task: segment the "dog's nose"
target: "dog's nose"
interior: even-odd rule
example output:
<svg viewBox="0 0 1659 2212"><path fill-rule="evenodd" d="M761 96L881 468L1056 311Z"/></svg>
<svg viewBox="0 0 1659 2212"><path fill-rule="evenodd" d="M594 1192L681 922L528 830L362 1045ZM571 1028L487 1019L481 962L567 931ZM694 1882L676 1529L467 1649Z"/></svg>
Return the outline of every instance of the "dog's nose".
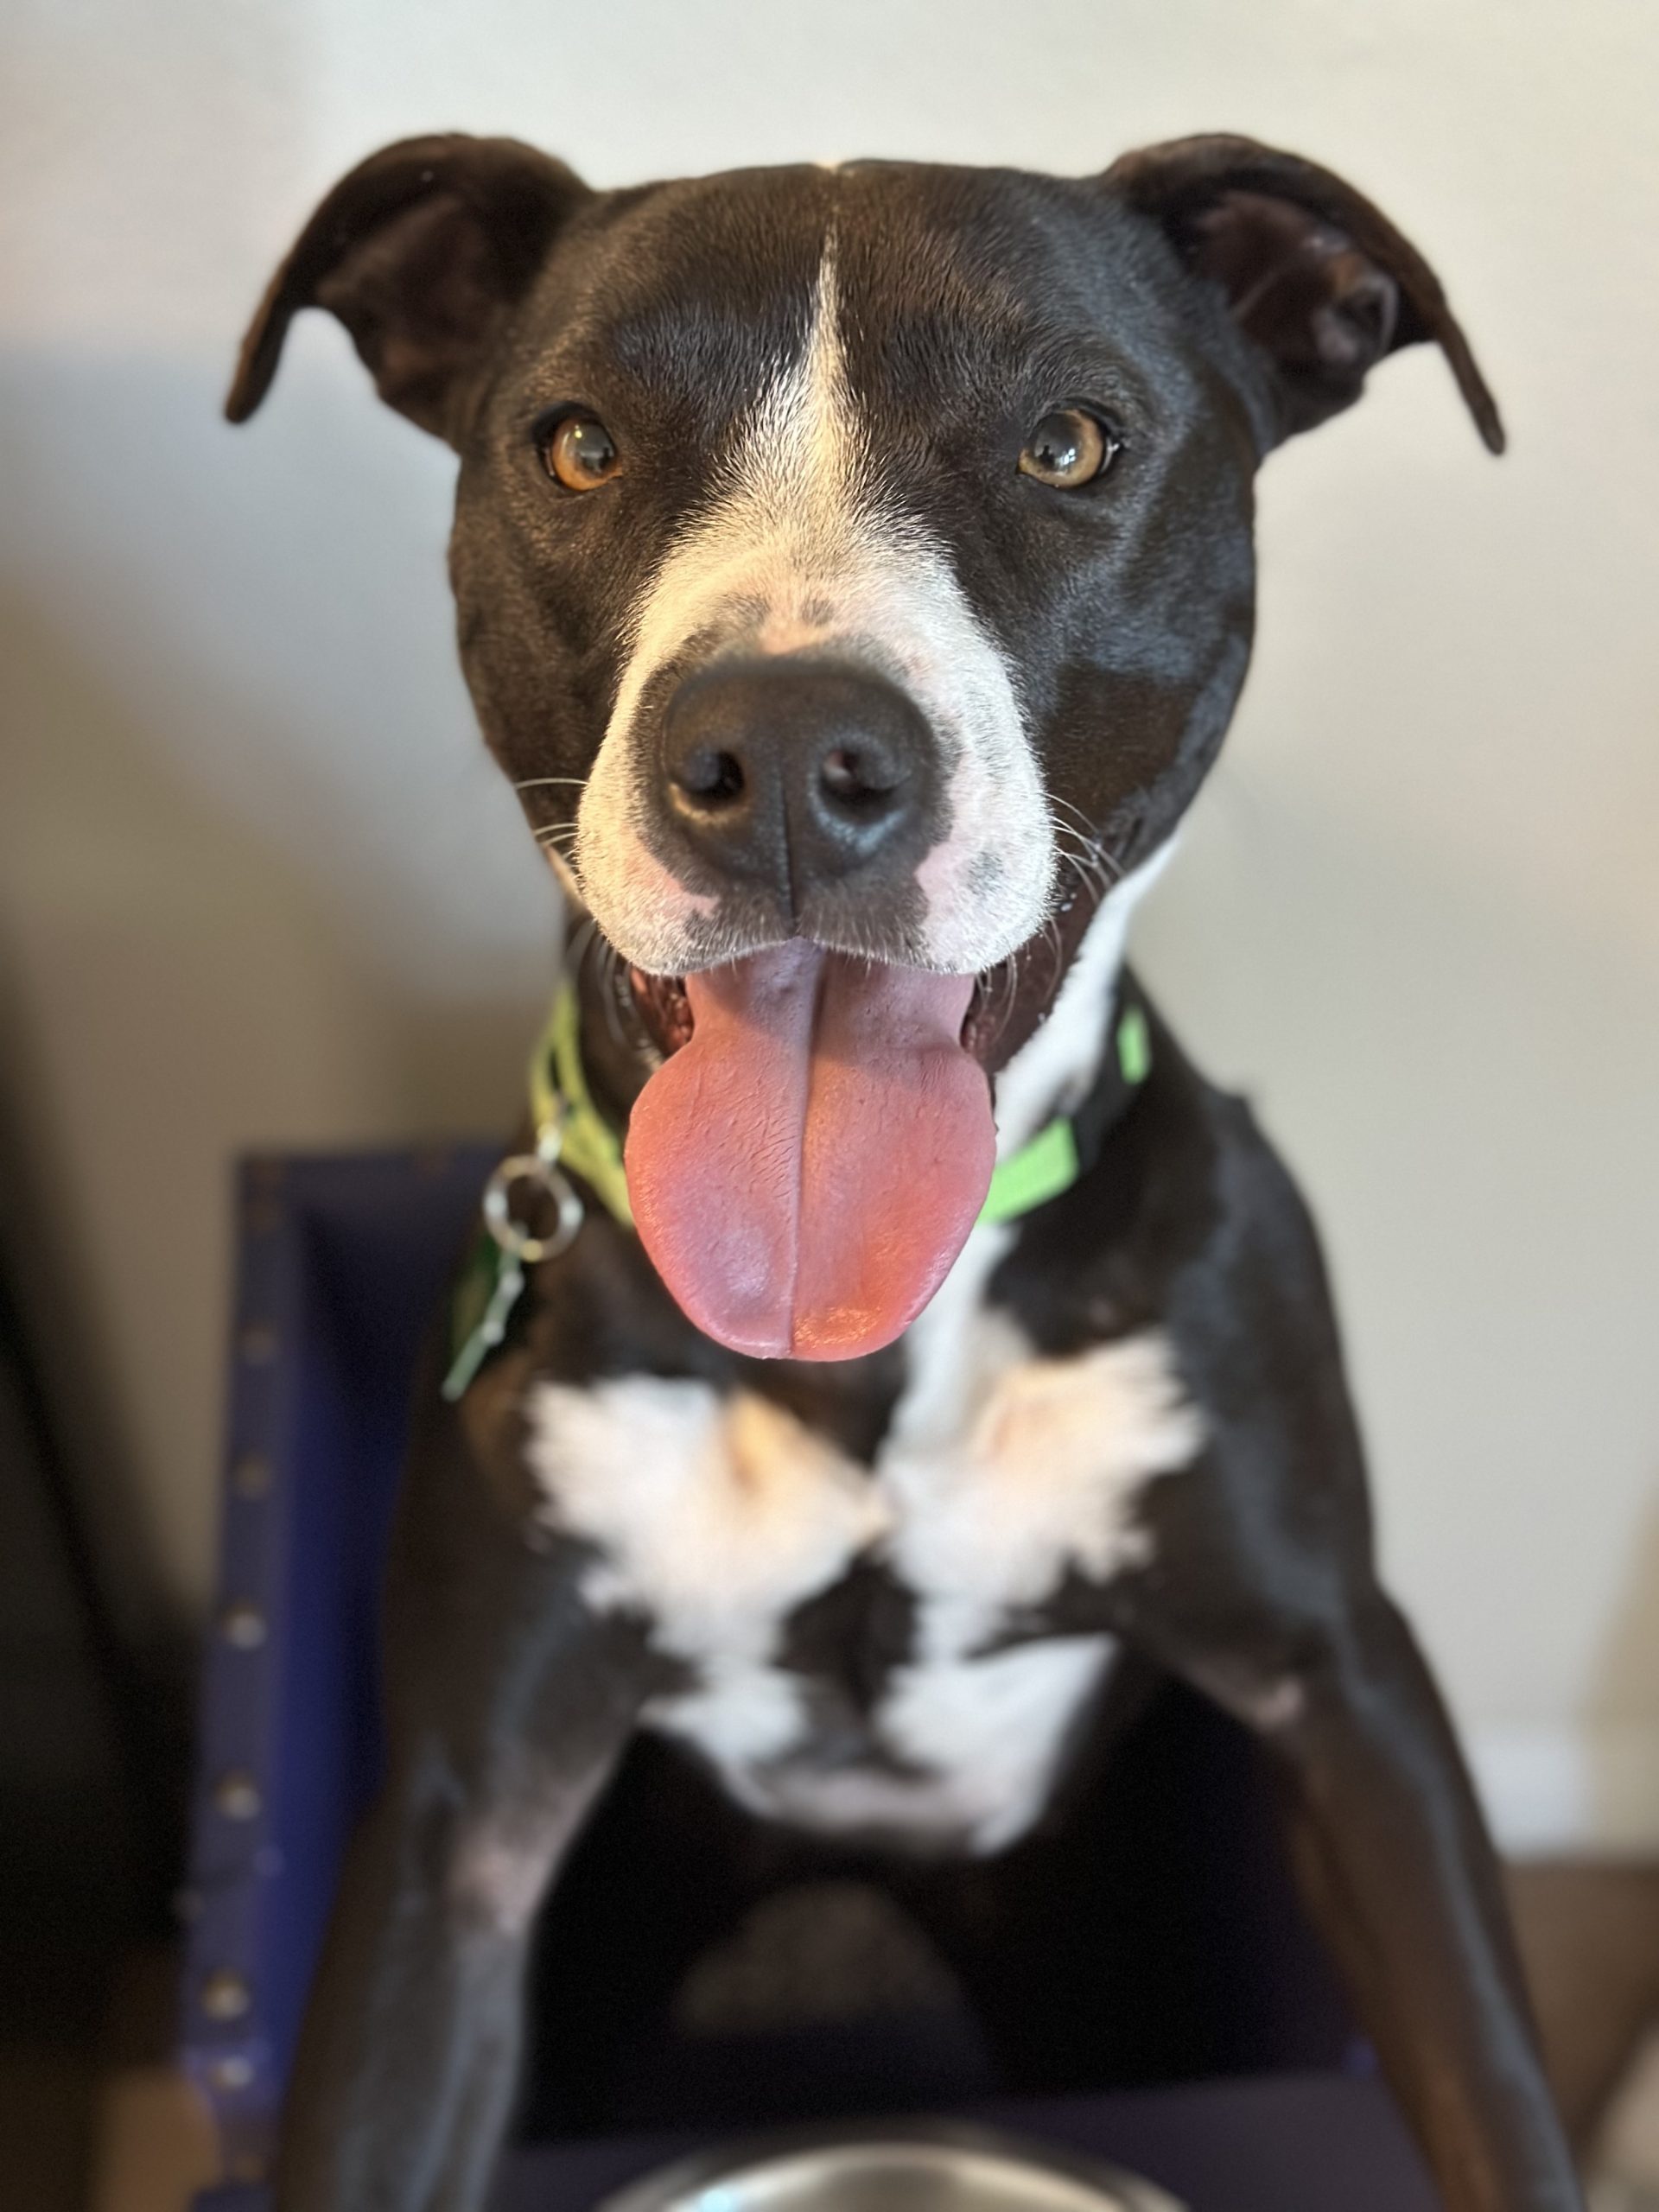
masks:
<svg viewBox="0 0 1659 2212"><path fill-rule="evenodd" d="M793 906L812 884L848 876L912 842L902 833L923 822L931 799L934 748L920 711L897 687L873 671L835 663L779 659L719 663L686 679L670 702L664 725L668 801L677 823L698 853L727 875L766 884Z"/></svg>

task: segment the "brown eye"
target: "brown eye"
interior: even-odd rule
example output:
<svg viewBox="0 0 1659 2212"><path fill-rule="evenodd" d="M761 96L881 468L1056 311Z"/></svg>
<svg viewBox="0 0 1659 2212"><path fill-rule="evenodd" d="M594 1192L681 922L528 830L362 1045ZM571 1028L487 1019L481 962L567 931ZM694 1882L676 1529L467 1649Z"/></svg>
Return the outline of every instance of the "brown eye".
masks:
<svg viewBox="0 0 1659 2212"><path fill-rule="evenodd" d="M568 489L577 492L593 490L620 474L620 459L613 439L598 417L586 412L574 412L562 416L543 440L541 451L549 473Z"/></svg>
<svg viewBox="0 0 1659 2212"><path fill-rule="evenodd" d="M1057 488L1072 489L1086 485L1105 473L1119 449L1119 442L1093 416L1079 408L1052 411L1039 423L1020 454L1018 465L1020 472Z"/></svg>

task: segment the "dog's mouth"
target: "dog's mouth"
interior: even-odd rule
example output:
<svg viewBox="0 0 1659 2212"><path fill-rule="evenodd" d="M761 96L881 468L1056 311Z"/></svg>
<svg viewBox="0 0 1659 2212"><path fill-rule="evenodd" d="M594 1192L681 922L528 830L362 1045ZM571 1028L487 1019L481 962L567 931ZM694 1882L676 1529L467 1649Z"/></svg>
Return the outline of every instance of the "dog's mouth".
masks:
<svg viewBox="0 0 1659 2212"><path fill-rule="evenodd" d="M664 1058L632 1108L625 1156L635 1219L652 1260L683 1312L715 1340L749 1356L823 1360L852 1357L891 1343L925 1306L959 1253L982 1205L995 1161L995 1135L983 1049L987 995L980 979L856 958L799 938L679 979L630 974L635 1001Z"/></svg>
<svg viewBox="0 0 1659 2212"><path fill-rule="evenodd" d="M664 1060L691 1039L696 1020L683 976L662 976L630 965L625 970L628 988L652 1045ZM988 1068L1008 1010L1008 996L1015 966L1010 958L976 976L958 1039L964 1051Z"/></svg>

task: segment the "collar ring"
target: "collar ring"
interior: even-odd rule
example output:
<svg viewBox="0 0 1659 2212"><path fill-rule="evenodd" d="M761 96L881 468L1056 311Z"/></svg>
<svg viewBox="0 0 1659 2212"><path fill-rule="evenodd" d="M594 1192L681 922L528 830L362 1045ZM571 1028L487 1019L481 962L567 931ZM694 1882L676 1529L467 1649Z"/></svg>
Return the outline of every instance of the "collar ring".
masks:
<svg viewBox="0 0 1659 2212"><path fill-rule="evenodd" d="M554 1164L557 1155L557 1130L550 1157L540 1147L536 1153L511 1155L499 1163L486 1183L481 1208L488 1233L499 1247L515 1260L531 1265L559 1256L572 1244L584 1220L584 1205L570 1182ZM537 1236L512 1214L511 1195L515 1185L533 1184L554 1202L557 1218L549 1235Z"/></svg>

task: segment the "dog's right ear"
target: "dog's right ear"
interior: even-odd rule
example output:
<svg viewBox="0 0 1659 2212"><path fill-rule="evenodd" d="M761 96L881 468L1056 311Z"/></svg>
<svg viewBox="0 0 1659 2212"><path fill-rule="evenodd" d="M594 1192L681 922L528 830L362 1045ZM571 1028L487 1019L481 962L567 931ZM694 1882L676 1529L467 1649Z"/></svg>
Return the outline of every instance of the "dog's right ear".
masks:
<svg viewBox="0 0 1659 2212"><path fill-rule="evenodd" d="M225 411L232 423L245 422L260 404L275 374L290 320L305 306L322 306L346 325L384 400L422 427L454 442L464 417L462 400L493 342L531 283L557 230L589 191L564 165L518 142L451 134L405 140L378 152L342 179L320 205L274 277L246 334Z"/></svg>

